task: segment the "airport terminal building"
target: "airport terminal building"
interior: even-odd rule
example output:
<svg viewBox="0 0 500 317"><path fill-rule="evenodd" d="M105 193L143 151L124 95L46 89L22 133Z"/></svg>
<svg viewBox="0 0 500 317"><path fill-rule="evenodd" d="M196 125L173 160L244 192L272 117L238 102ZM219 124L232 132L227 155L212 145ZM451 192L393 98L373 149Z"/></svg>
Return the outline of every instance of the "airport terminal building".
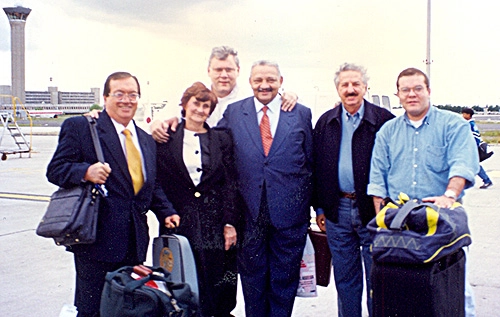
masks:
<svg viewBox="0 0 500 317"><path fill-rule="evenodd" d="M57 87L48 87L48 91L25 91L25 98L26 100L24 106L29 110L40 109L54 109L61 110L66 113L86 113L93 104L100 104L100 88L91 88L89 92L71 92L59 91ZM0 98L0 107L4 110L12 110L12 96L11 86L5 85L0 85Z"/></svg>
<svg viewBox="0 0 500 317"><path fill-rule="evenodd" d="M57 87L48 87L48 91L26 91L26 100L25 104L50 104L54 105L61 104L100 104L100 88L91 88L89 92L69 92L59 91ZM11 95L11 87L7 85L0 85L0 95ZM8 104L12 103L11 98L3 96L1 104Z"/></svg>

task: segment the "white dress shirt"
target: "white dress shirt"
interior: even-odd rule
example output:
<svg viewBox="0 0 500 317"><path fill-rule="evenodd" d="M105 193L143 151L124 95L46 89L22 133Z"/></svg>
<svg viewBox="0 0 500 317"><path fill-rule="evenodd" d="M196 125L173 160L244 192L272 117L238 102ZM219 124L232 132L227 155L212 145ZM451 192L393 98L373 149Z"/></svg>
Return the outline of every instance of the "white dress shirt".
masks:
<svg viewBox="0 0 500 317"><path fill-rule="evenodd" d="M141 159L142 165L141 163L143 174L144 180L145 182L147 178L144 161L144 157L138 139L136 127L133 121L130 121L128 125L126 126L123 125L111 118L113 124L119 137L121 146L125 157L127 157L126 149L125 144L126 137L123 133L124 130L127 129L131 132L132 142L133 140L134 145L140 153Z"/></svg>
<svg viewBox="0 0 500 317"><path fill-rule="evenodd" d="M278 125L282 101L280 96L278 94L272 101L267 104L268 109L267 114L269 118L271 134L274 138ZM254 97L254 101L259 125L263 116L263 112L262 109L264 106L258 99Z"/></svg>

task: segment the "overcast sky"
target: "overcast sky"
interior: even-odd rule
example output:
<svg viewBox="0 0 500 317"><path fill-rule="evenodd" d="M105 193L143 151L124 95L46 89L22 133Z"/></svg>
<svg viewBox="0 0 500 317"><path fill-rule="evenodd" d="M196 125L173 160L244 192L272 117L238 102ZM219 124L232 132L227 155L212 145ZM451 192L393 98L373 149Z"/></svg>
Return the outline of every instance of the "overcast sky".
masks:
<svg viewBox="0 0 500 317"><path fill-rule="evenodd" d="M209 53L213 46L228 45L238 49L241 65L239 85L247 90L249 69L253 62L260 59L271 59L279 63L283 76L285 89L296 92L306 105L328 107L337 99L333 79L336 70L342 62L354 62L365 66L368 70L370 91L387 94L395 93L395 80L400 71L408 67L416 67L425 71L427 8L427 0L322 0L295 1L291 0L213 0L157 0L141 1L119 0L0 0L1 7L23 6L32 9L26 24L26 90L46 90L48 86L58 86L60 91L90 91L91 87L102 87L105 78L112 72L119 70L129 71L137 75L143 87L143 99L153 102L168 100L170 105L177 105L183 90L196 81L209 82L206 71ZM434 104L477 105L500 104L499 76L500 72L498 33L500 35L499 2L490 0L434 0L432 5L431 78L432 100ZM0 20L0 85L11 85L10 28L7 17L2 13Z"/></svg>

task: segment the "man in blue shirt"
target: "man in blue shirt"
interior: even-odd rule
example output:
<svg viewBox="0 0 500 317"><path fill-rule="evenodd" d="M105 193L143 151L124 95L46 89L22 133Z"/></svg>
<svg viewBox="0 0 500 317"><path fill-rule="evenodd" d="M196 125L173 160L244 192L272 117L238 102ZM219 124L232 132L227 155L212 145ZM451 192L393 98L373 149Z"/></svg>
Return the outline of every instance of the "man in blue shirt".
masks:
<svg viewBox="0 0 500 317"><path fill-rule="evenodd" d="M327 232L329 246L331 250L335 281L338 294L338 306L339 316L362 317L363 269L364 264L368 293L370 288L369 274L372 262L370 248L372 241L366 227L367 223L375 216L372 200L366 193L372 151L376 133L384 123L394 117L390 112L363 99L366 92L368 78L363 67L347 63L342 65L335 75L335 84L342 103L323 114L316 124L313 135L314 178L313 205L317 214L316 220L320 229ZM367 293L367 309L371 312L371 298Z"/></svg>
<svg viewBox="0 0 500 317"><path fill-rule="evenodd" d="M480 132L475 123L475 121L472 117L474 113L474 110L470 108L463 108L462 110L462 114L463 118L467 120L469 122L471 130L477 145L478 146L482 141ZM482 166L480 164L480 169L478 175L483 181L483 185L480 186L481 189L485 189L493 185L491 180Z"/></svg>
<svg viewBox="0 0 500 317"><path fill-rule="evenodd" d="M384 198L389 197L396 201L400 192L406 193L411 199L417 199L427 202L431 202L440 207L450 208L454 202L461 199L464 194L463 190L473 186L475 176L479 170L478 152L468 124L457 114L430 106L430 91L428 77L420 70L413 68L408 68L400 73L397 80L397 95L405 110L405 114L385 124L377 134L372 156L368 194L373 196L374 207L378 213ZM474 316L474 304L469 284L466 282L466 316Z"/></svg>

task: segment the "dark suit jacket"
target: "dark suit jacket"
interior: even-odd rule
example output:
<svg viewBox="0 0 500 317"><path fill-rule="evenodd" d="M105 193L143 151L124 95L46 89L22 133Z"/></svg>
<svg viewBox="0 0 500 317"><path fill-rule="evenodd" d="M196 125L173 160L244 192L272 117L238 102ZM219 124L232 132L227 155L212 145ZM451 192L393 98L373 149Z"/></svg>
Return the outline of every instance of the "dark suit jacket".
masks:
<svg viewBox="0 0 500 317"><path fill-rule="evenodd" d="M107 113L103 111L97 121L97 129L105 160L110 166L112 170L105 185L110 195L100 201L98 221L97 239L94 244L73 246L70 251L87 253L90 258L97 260L111 262L119 262L123 260L127 252L130 238L134 237L136 250L139 261L144 261L149 243L148 227L146 213L150 209L154 211L160 221L160 225L163 225L165 217L172 215L175 211L160 187L155 186L156 174L156 146L152 137L136 126L139 141L144 159L146 173L145 182L139 193L135 195L125 156L113 123ZM58 145L53 157L47 168L47 177L50 182L61 187L67 188L80 184L89 166L97 162L88 122L85 117L75 117L65 120L61 128ZM135 231L135 237L130 233Z"/></svg>
<svg viewBox="0 0 500 317"><path fill-rule="evenodd" d="M322 208L327 219L333 222L338 222L338 208L340 196L338 168L342 128L341 124L342 104L324 113L317 122L314 131L314 185L313 204L315 208ZM376 133L384 123L395 116L388 111L364 100L364 115L358 127L353 134L352 147L352 159L354 178L354 185L360 214L363 225L367 224L375 215L372 197L367 195L367 186L369 182L369 170Z"/></svg>
<svg viewBox="0 0 500 317"><path fill-rule="evenodd" d="M170 138L167 143L157 143L158 172L158 182L181 217L181 228L184 224L183 217L190 216L184 213L209 213L214 216L209 221L218 225L217 232L222 234L224 225L229 224L236 226L238 217L234 204L236 193L236 179L232 149L232 144L230 136L226 131L218 131L210 128L206 125L209 141L208 145L210 154L208 163L202 166L202 175L200 183L195 186L188 172L183 159L184 121L178 126L176 132L169 131ZM202 222L201 226L209 225Z"/></svg>
<svg viewBox="0 0 500 317"><path fill-rule="evenodd" d="M309 108L299 104L290 112L281 111L277 128L270 151L267 158L264 154L253 96L229 105L217 127L229 129L233 138L236 168L238 175L238 187L251 218L255 221L259 213L263 186L265 182L267 193L267 199L271 221L276 228L287 228L308 222L310 217L311 176L312 170L312 135L311 112Z"/></svg>

